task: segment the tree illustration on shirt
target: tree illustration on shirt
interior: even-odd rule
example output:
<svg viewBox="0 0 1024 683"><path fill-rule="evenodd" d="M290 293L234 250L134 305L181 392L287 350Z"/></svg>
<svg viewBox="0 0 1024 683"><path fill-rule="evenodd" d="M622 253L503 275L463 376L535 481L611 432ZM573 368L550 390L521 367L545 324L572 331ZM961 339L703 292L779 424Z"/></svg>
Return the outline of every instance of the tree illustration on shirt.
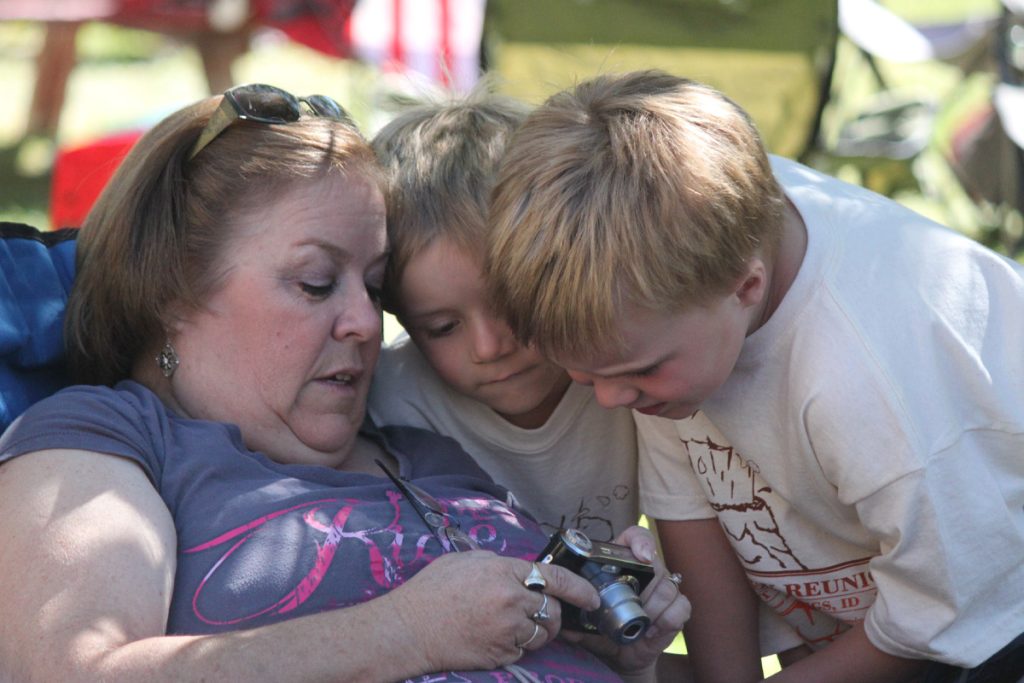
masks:
<svg viewBox="0 0 1024 683"><path fill-rule="evenodd" d="M813 647L825 645L850 626L849 622L862 619L875 594L874 583L867 569L867 557L829 567L811 567L797 555L787 540L779 522L779 515L790 508L761 477L757 463L742 456L716 431L708 422L709 429L693 433L691 438L680 437L692 467L722 527L744 567L756 593Z"/></svg>

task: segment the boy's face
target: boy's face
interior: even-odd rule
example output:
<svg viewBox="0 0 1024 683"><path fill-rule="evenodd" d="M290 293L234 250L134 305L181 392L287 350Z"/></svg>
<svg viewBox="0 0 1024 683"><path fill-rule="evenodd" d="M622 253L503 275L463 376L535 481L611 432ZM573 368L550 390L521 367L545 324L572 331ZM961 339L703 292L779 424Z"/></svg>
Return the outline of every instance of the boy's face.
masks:
<svg viewBox="0 0 1024 683"><path fill-rule="evenodd" d="M742 297L732 294L715 300L705 307L695 307L680 313L665 314L637 307L627 307L619 317L619 328L624 331L624 346L621 352L599 354L591 357L575 358L556 355L555 360L566 369L574 381L593 386L598 402L606 408L625 406L643 413L674 419L688 418L724 383L732 371L756 310L747 304Z"/></svg>
<svg viewBox="0 0 1024 683"><path fill-rule="evenodd" d="M564 371L542 357L533 349L519 344L505 323L496 317L487 303L479 258L440 238L410 260L403 274L399 290L402 311L401 320L411 337L440 378L457 391L490 407L510 422L524 428L534 428L545 424L571 382Z"/></svg>

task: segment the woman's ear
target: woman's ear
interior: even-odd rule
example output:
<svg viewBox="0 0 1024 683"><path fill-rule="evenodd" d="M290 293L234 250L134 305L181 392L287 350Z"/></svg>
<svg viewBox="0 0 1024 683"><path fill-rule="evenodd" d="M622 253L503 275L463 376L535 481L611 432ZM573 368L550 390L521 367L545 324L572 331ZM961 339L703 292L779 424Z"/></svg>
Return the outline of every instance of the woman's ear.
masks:
<svg viewBox="0 0 1024 683"><path fill-rule="evenodd" d="M169 305L161 317L163 332L163 339L159 340L161 344L168 340L176 339L189 325L191 318L188 313L189 309L183 304L179 303Z"/></svg>

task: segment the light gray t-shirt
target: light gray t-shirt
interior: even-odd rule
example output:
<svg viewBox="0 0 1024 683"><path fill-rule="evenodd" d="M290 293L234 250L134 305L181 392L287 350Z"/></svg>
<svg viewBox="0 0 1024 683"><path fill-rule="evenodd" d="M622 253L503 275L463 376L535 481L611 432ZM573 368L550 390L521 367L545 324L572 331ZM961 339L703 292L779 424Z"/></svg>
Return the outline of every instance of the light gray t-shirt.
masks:
<svg viewBox="0 0 1024 683"><path fill-rule="evenodd" d="M629 409L607 410L598 405L591 388L573 383L545 425L536 429L524 429L511 424L486 405L456 392L440 380L410 338L404 334L382 351L369 401L369 415L380 424L406 425L428 429L455 439L500 484L512 491L522 506L533 514L549 531L562 527L576 527L595 540L610 541L621 531L639 521L635 426Z"/></svg>

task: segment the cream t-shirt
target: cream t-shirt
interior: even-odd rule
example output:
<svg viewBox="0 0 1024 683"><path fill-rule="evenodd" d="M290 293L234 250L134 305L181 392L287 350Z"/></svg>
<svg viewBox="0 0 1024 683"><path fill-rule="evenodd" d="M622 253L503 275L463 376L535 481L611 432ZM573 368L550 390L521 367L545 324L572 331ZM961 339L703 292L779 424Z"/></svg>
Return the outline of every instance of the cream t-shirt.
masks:
<svg viewBox="0 0 1024 683"><path fill-rule="evenodd" d="M639 522L635 426L631 414L627 409L607 410L598 405L591 388L572 383L547 423L536 429L524 429L511 424L485 405L455 391L440 380L408 336L404 334L383 350L369 399L369 414L378 425L395 424L422 427L455 439L497 482L512 491L522 506L550 531L563 527L576 527L595 540L610 541L626 527Z"/></svg>
<svg viewBox="0 0 1024 683"><path fill-rule="evenodd" d="M1024 268L884 198L782 159L773 159L777 175L808 228L808 251L795 281L771 319L747 339L733 374L693 418L676 422L639 415L642 511L657 519L699 519L717 515L757 591L810 645L821 646L854 621L862 620L874 646L896 656L933 659L960 666L976 666L1024 630Z"/></svg>

